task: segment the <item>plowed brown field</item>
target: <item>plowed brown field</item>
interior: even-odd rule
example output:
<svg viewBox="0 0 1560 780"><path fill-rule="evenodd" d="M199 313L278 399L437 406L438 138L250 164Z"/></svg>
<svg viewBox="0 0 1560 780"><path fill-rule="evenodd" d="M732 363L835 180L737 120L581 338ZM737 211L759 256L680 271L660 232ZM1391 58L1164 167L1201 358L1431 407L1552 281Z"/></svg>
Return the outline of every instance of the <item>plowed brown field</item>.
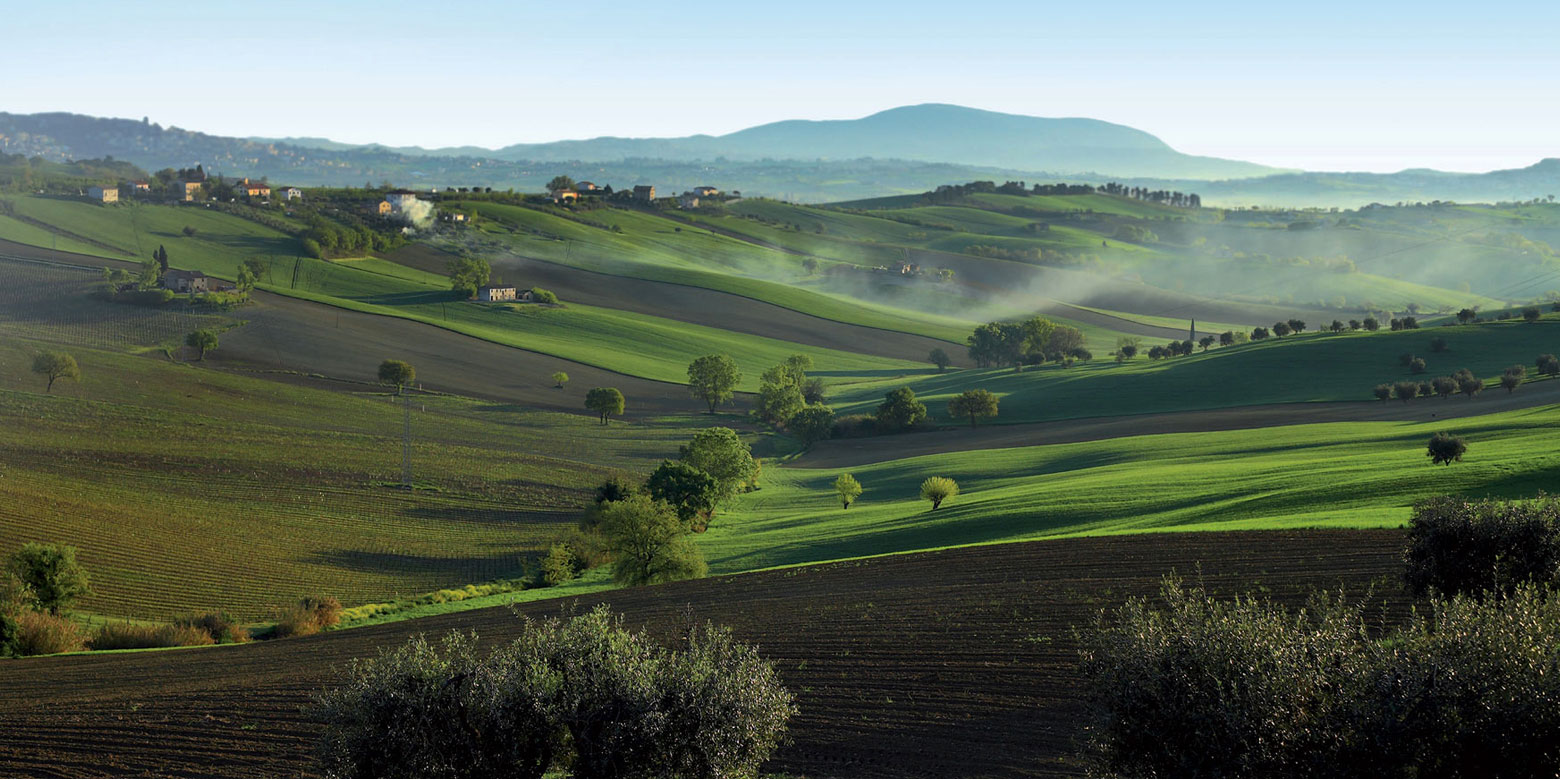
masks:
<svg viewBox="0 0 1560 780"><path fill-rule="evenodd" d="M1269 532L1172 534L1065 540L949 550L766 572L606 593L599 597L638 625L670 638L691 619L727 624L775 663L802 710L790 728L793 741L765 768L768 773L813 776L999 776L1081 774L1077 754L1083 710L1072 630L1088 625L1098 610L1132 595L1152 593L1162 575L1176 570L1223 593L1264 588L1276 599L1297 603L1310 588L1340 586L1360 595L1372 581L1384 581L1375 594L1403 601L1395 583L1402 537L1394 531L1275 531ZM330 680L332 667L415 634L474 628L492 642L513 636L519 624L505 609L488 609L279 642L180 651L30 659L0 663L0 776L73 775L247 776L311 774L310 748L318 727L302 713L311 694ZM556 613L567 606L557 601L525 605L528 614Z"/></svg>

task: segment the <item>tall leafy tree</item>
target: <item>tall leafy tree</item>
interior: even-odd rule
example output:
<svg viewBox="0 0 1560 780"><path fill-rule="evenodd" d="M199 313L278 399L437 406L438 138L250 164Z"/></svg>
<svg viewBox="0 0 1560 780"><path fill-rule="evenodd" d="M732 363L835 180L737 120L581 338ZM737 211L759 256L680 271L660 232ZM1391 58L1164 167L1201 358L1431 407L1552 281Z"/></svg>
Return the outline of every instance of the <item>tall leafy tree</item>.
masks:
<svg viewBox="0 0 1560 780"><path fill-rule="evenodd" d="M713 427L696 432L687 444L679 447L679 457L682 462L707 473L717 481L720 500L728 498L739 492L756 478L758 467L749 447L733 429L725 427Z"/></svg>
<svg viewBox="0 0 1560 780"><path fill-rule="evenodd" d="M950 400L948 404L948 412L950 416L958 418L968 418L972 428L976 427L978 418L985 417L993 417L997 415L999 402L997 396L984 389L971 389L964 392Z"/></svg>
<svg viewBox="0 0 1560 780"><path fill-rule="evenodd" d="M76 560L76 548L69 546L31 542L25 544L9 559L9 569L26 588L36 607L56 615L81 597L91 593L88 575Z"/></svg>
<svg viewBox="0 0 1560 780"><path fill-rule="evenodd" d="M609 417L613 415L619 415L624 412L626 404L623 394L617 388L597 387L587 392L585 406L599 415L600 424L605 425L609 424Z"/></svg>
<svg viewBox="0 0 1560 780"><path fill-rule="evenodd" d="M416 375L415 368L408 362L397 360L384 360L379 367L377 376L381 384L395 387L398 395L403 392L405 387L414 381Z"/></svg>
<svg viewBox="0 0 1560 780"><path fill-rule="evenodd" d="M733 358L723 354L712 354L697 358L688 367L689 388L694 397L706 402L709 413L713 414L716 407L730 400L736 387L742 381L742 375Z"/></svg>
<svg viewBox="0 0 1560 780"><path fill-rule="evenodd" d="M598 512L599 527L613 556L612 575L617 584L635 586L702 577L708 572L701 552L687 536L687 528L672 506L643 494L634 494L623 500L605 503Z"/></svg>

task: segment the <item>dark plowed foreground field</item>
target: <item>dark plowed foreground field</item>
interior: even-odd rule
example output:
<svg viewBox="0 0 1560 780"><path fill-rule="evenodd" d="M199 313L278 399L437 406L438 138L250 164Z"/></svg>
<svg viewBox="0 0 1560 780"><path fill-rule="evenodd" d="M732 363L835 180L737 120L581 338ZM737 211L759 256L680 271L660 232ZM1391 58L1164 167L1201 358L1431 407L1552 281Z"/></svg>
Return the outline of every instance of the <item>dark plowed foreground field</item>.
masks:
<svg viewBox="0 0 1560 780"><path fill-rule="evenodd" d="M1392 530L1172 534L1066 540L959 549L775 571L608 593L599 598L662 637L674 637L690 618L727 624L775 663L802 710L791 726L792 740L765 769L769 773L810 776L1001 776L1081 774L1076 755L1083 715L1072 629L1088 625L1100 608L1155 590L1161 575L1177 570L1223 593L1264 588L1275 598L1296 604L1310 588L1344 588L1357 595L1379 579L1376 595L1402 600L1395 583L1401 536ZM331 679L331 668L417 633L476 628L488 641L512 638L519 624L505 609L489 609L281 642L180 651L30 659L0 663L0 775L203 775L236 776L310 774L310 748L318 727L301 711L311 694ZM549 614L571 606L554 601L525 605L527 615Z"/></svg>

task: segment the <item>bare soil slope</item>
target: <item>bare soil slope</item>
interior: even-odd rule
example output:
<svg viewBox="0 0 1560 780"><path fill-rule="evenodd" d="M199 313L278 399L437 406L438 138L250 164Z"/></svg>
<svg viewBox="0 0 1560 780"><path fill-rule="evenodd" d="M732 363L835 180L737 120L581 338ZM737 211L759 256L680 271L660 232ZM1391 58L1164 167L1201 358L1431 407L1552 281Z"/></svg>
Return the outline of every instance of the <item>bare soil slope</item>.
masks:
<svg viewBox="0 0 1560 780"><path fill-rule="evenodd" d="M1297 604L1310 587L1340 587L1362 596L1369 582L1383 580L1375 595L1403 603L1396 581L1402 537L1393 531L1270 532L1171 534L1065 540L969 548L830 564L605 593L598 598L660 636L673 638L692 620L727 624L775 663L802 710L791 726L792 740L765 769L766 773L807 776L1011 776L1083 774L1076 756L1085 710L1076 669L1077 649L1072 631L1087 626L1100 609L1132 595L1152 593L1163 575L1177 570L1223 593L1269 588L1271 597ZM313 773L309 750L319 728L302 711L312 693L330 680L332 668L415 634L474 628L492 642L513 637L519 622L504 609L490 609L271 643L166 652L40 658L0 663L0 775L294 776ZM523 611L533 615L589 606L555 601L527 604Z"/></svg>

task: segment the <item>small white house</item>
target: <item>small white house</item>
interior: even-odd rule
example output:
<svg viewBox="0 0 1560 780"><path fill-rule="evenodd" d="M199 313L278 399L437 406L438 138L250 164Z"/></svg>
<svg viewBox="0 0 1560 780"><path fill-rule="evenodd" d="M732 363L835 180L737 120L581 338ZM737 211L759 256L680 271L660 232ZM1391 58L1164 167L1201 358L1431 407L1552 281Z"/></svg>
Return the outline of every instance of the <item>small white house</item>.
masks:
<svg viewBox="0 0 1560 780"><path fill-rule="evenodd" d="M94 186L88 189L88 197L97 202L108 203L117 202L119 193L118 188L108 187Z"/></svg>
<svg viewBox="0 0 1560 780"><path fill-rule="evenodd" d="M517 289L512 286L484 286L477 289L476 300L484 302L494 302L513 301L517 300Z"/></svg>
<svg viewBox="0 0 1560 780"><path fill-rule="evenodd" d="M296 187L288 187L283 190L283 197L287 200L294 200L301 199L303 194L302 190Z"/></svg>

